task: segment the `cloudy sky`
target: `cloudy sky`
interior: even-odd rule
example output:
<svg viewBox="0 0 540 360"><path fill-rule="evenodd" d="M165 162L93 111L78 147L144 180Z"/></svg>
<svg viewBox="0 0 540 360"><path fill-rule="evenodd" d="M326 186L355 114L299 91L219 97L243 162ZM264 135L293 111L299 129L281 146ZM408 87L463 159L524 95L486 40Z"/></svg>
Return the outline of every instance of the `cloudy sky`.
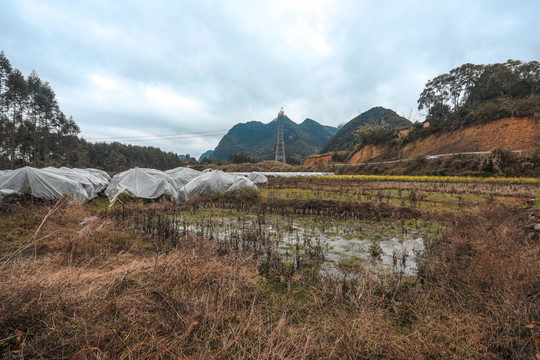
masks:
<svg viewBox="0 0 540 360"><path fill-rule="evenodd" d="M299 122L308 117L326 125L337 125L374 106L384 106L402 114L414 113L418 96L427 80L467 62L485 64L505 61L511 58L525 61L540 60L540 0L374 1L281 0L165 1L137 0L109 1L0 0L0 46L14 67L28 75L33 68L43 80L49 81L56 93L63 111L74 118L81 128L81 135L90 140L116 140L132 144L157 146L163 149L195 156L215 147L227 130L237 123L253 120L268 122L276 116L281 105L292 120Z"/></svg>

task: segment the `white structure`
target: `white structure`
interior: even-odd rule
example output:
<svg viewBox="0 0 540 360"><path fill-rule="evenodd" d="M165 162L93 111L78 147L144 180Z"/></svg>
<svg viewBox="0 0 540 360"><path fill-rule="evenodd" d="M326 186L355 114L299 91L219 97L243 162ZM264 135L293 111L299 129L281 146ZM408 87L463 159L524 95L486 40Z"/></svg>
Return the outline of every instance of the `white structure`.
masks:
<svg viewBox="0 0 540 360"><path fill-rule="evenodd" d="M84 170L80 169L40 169L29 167L24 167L15 170L3 171L0 175L0 190L5 194L11 194L16 193L22 195L31 195L38 198L49 199L59 198L65 196L70 196L77 201L86 202L97 196L96 187L100 186L98 183L94 184L91 179L92 177L91 173L84 174ZM73 178L79 178L75 181Z"/></svg>
<svg viewBox="0 0 540 360"><path fill-rule="evenodd" d="M219 170L203 173L202 175L194 179L186 185L180 190L180 195L183 199L188 200L192 199L197 196L206 196L215 193L222 193L243 188L251 188L258 189L252 181L245 177L225 173Z"/></svg>
<svg viewBox="0 0 540 360"><path fill-rule="evenodd" d="M105 192L111 202L111 206L115 203L119 195L123 194L127 194L135 197L147 199L154 199L164 195L170 196L173 201L179 201L179 197L175 182L169 175L159 170L142 168L135 167L135 168L125 171L114 176L111 181Z"/></svg>

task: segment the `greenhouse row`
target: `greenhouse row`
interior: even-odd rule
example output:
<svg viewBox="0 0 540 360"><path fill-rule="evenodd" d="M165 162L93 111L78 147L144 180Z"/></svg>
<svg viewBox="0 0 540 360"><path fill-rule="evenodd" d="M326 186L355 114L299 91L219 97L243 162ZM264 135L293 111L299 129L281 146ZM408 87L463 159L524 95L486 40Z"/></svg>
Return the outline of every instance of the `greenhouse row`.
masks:
<svg viewBox="0 0 540 360"><path fill-rule="evenodd" d="M217 192L221 193L246 188L258 189L256 184L267 183L267 177L260 173L226 173L222 171L208 169L202 172L189 168L181 167L164 171L145 168L134 168L120 173L111 178L106 172L96 169L57 168L51 167L39 169L30 167L26 167L14 170L6 170L0 171L0 203L9 198L24 195L30 195L37 198L52 199L67 196L84 203L96 198L102 192L109 198L111 205L115 203L120 195L125 194L133 197L147 199L155 199L165 195L174 201L190 200L198 196L205 196Z"/></svg>

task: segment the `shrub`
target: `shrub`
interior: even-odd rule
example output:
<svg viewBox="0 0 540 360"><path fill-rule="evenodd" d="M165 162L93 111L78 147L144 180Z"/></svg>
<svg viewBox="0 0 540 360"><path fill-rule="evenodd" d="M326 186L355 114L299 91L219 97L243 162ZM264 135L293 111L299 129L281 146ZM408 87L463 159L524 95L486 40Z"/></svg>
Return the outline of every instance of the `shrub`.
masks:
<svg viewBox="0 0 540 360"><path fill-rule="evenodd" d="M373 125L367 124L354 131L354 133L358 140L358 147L362 147L367 145L392 144L397 137L394 130L386 128L382 125Z"/></svg>
<svg viewBox="0 0 540 360"><path fill-rule="evenodd" d="M499 174L503 174L510 167L516 164L516 156L510 149L500 146L493 149L490 153L483 156L479 166L479 170L489 172L495 172Z"/></svg>

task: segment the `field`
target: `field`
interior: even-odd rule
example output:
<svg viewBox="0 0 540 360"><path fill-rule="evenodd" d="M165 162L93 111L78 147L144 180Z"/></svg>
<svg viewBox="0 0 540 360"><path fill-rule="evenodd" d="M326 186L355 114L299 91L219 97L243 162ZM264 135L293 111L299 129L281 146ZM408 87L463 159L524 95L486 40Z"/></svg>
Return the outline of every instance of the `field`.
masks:
<svg viewBox="0 0 540 360"><path fill-rule="evenodd" d="M83 205L62 199L51 203L27 199L0 212L0 358L140 359L171 358L213 359L414 358L532 358L540 356L540 277L540 232L533 229L540 220L540 186L537 179L492 179L480 181L471 178L338 176L302 178L277 178L253 191L220 194L183 203L127 199L110 209L104 197Z"/></svg>

